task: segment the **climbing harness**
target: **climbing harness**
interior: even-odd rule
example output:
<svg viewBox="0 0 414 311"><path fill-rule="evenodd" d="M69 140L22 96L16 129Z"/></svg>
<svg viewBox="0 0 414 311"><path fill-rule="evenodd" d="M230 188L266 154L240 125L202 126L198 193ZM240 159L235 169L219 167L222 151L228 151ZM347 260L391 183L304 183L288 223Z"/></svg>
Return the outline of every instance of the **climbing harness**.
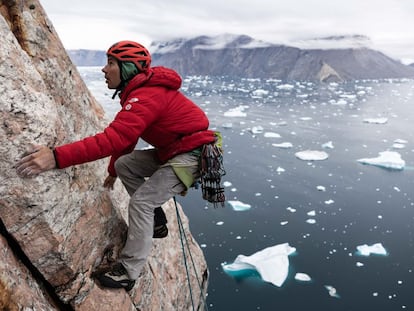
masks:
<svg viewBox="0 0 414 311"><path fill-rule="evenodd" d="M184 245L184 240L187 247L187 251L189 255L198 284L200 292L201 299L203 300L204 308L207 311L208 309L207 303L203 293L202 285L199 278L195 265L191 252L189 245L180 214L178 209L177 202L175 196L173 198L176 210L177 219L178 227L180 235L181 244L186 272L190 295L192 306L192 311L196 311L193 298L192 288L190 280L190 277L187 257Z"/></svg>
<svg viewBox="0 0 414 311"><path fill-rule="evenodd" d="M225 175L225 171L223 165L223 157L222 150L215 142L210 144L205 144L202 149L200 159L200 179L203 199L209 202L213 203L216 208L219 203L224 208L225 197L224 193L224 189L221 185L221 177Z"/></svg>

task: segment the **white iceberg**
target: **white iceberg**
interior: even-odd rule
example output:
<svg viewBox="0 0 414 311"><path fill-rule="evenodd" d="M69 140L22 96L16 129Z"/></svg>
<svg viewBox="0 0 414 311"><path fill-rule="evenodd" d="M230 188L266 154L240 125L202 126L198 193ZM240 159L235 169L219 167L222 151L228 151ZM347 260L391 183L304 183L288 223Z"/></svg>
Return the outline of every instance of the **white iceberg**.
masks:
<svg viewBox="0 0 414 311"><path fill-rule="evenodd" d="M245 117L248 115L243 111L249 106L242 105L237 107L227 110L229 111L224 112L224 116L227 117Z"/></svg>
<svg viewBox="0 0 414 311"><path fill-rule="evenodd" d="M381 255L386 256L388 253L381 243L374 243L376 244L370 245L365 244L357 246L357 253L362 256L369 256L372 254Z"/></svg>
<svg viewBox="0 0 414 311"><path fill-rule="evenodd" d="M330 142L325 142L327 143L322 144L322 148L327 149L334 149L334 146L332 141L328 141Z"/></svg>
<svg viewBox="0 0 414 311"><path fill-rule="evenodd" d="M280 134L272 132L265 132L264 135L264 137L269 138L280 138L281 136Z"/></svg>
<svg viewBox="0 0 414 311"><path fill-rule="evenodd" d="M366 158L358 159L357 161L363 164L378 166L386 168L400 170L404 169L405 165L405 161L401 158L401 156L398 152L392 151L382 151L384 152L380 152L378 157L374 158Z"/></svg>
<svg viewBox="0 0 414 311"><path fill-rule="evenodd" d="M251 207L251 205L249 204L247 204L237 200L228 200L227 203L231 205L232 209L235 211L245 211L250 209Z"/></svg>
<svg viewBox="0 0 414 311"><path fill-rule="evenodd" d="M293 144L289 142L284 142L282 143L273 143L272 146L279 148L285 149L292 148L293 146Z"/></svg>
<svg viewBox="0 0 414 311"><path fill-rule="evenodd" d="M311 281L311 277L308 275L304 273L296 273L295 278L296 280L304 282L308 282Z"/></svg>
<svg viewBox="0 0 414 311"><path fill-rule="evenodd" d="M327 289L330 296L335 298L339 298L341 297L338 295L337 291L334 287L329 285L325 285L326 290Z"/></svg>
<svg viewBox="0 0 414 311"><path fill-rule="evenodd" d="M251 133L254 134L258 134L263 133L264 129L262 126L255 126L251 128Z"/></svg>
<svg viewBox="0 0 414 311"><path fill-rule="evenodd" d="M249 271L254 270L258 272L261 277L265 282L269 282L279 287L282 286L288 275L289 269L289 260L288 256L294 253L297 250L286 243L281 244L266 248L249 256L242 255L238 255L233 263L229 264L222 264L223 271L232 276L240 276L245 270Z"/></svg>
<svg viewBox="0 0 414 311"><path fill-rule="evenodd" d="M364 119L365 124L366 123L377 124L384 124L388 122L388 119L384 117L382 118L368 118Z"/></svg>
<svg viewBox="0 0 414 311"><path fill-rule="evenodd" d="M302 151L295 153L295 156L301 160L308 161L313 161L326 160L329 156L326 152L322 151L312 150L306 150Z"/></svg>

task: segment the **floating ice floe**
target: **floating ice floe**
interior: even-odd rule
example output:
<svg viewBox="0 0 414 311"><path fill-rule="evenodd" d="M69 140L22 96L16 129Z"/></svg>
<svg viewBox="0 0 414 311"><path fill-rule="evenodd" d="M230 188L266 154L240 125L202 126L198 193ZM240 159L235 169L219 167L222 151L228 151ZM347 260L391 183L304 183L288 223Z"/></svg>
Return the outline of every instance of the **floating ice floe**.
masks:
<svg viewBox="0 0 414 311"><path fill-rule="evenodd" d="M237 200L228 200L227 203L231 205L232 209L235 211L245 211L250 209L251 207L251 205L249 204L247 204Z"/></svg>
<svg viewBox="0 0 414 311"><path fill-rule="evenodd" d="M272 132L265 132L264 135L264 137L269 138L280 138L281 136L280 134Z"/></svg>
<svg viewBox="0 0 414 311"><path fill-rule="evenodd" d="M231 276L236 277L242 277L253 270L258 272L263 281L271 283L279 287L282 286L288 275L289 267L289 260L288 256L294 253L297 250L286 243L281 244L266 248L249 256L242 255L238 255L233 263L227 264L222 262L222 267L225 272Z"/></svg>
<svg viewBox="0 0 414 311"><path fill-rule="evenodd" d="M329 285L325 285L326 290L327 289L330 296L335 298L339 298L341 297L338 295L337 291L334 287Z"/></svg>
<svg viewBox="0 0 414 311"><path fill-rule="evenodd" d="M385 256L389 254L388 253L381 243L376 243L372 245L369 245L365 244L357 246L357 254L363 256L369 256L372 254L381 255Z"/></svg>
<svg viewBox="0 0 414 311"><path fill-rule="evenodd" d="M306 282L307 282L311 281L311 277L308 275L304 273L296 273L295 275L295 279L299 281Z"/></svg>
<svg viewBox="0 0 414 311"><path fill-rule="evenodd" d="M295 153L295 156L301 160L307 161L311 161L326 160L329 156L326 152L322 151L312 150L306 150L302 151Z"/></svg>
<svg viewBox="0 0 414 311"><path fill-rule="evenodd" d="M228 181L224 181L223 184L224 187L228 187L232 186L232 183Z"/></svg>
<svg viewBox="0 0 414 311"><path fill-rule="evenodd" d="M269 91L261 89L258 89L254 91L253 90L252 95L255 97L261 97L265 96L269 94Z"/></svg>
<svg viewBox="0 0 414 311"><path fill-rule="evenodd" d="M228 129L232 128L233 126L234 125L230 122L225 122L227 123L223 123L222 126L223 128Z"/></svg>
<svg viewBox="0 0 414 311"><path fill-rule="evenodd" d="M225 112L224 111L224 116L227 117L245 117L248 115L243 111L249 106L242 105L235 108L233 108Z"/></svg>
<svg viewBox="0 0 414 311"><path fill-rule="evenodd" d="M363 164L365 164L377 166L392 169L400 170L404 169L405 165L405 161L401 158L401 156L398 152L392 151L382 151L384 152L380 152L378 157L374 158L366 158L358 159L357 161Z"/></svg>
<svg viewBox="0 0 414 311"><path fill-rule="evenodd" d="M319 185L317 187L318 192L319 191L324 191L322 192L326 191L326 187Z"/></svg>
<svg viewBox="0 0 414 311"><path fill-rule="evenodd" d="M257 134L263 133L264 129L262 126L256 126L252 127L250 131L252 132L250 133Z"/></svg>
<svg viewBox="0 0 414 311"><path fill-rule="evenodd" d="M282 143L278 143L280 144L273 143L272 146L279 148L285 149L292 148L293 146L293 144L289 142L284 142Z"/></svg>
<svg viewBox="0 0 414 311"><path fill-rule="evenodd" d="M334 149L334 147L332 141L328 141L330 142L327 142L323 144L322 143L322 148L327 149Z"/></svg>
<svg viewBox="0 0 414 311"><path fill-rule="evenodd" d="M277 89L282 90L292 90L294 87L294 85L288 84L284 84L276 86Z"/></svg>
<svg viewBox="0 0 414 311"><path fill-rule="evenodd" d="M383 117L381 118L368 118L364 119L365 124L366 123L377 124L384 124L388 122L388 118Z"/></svg>

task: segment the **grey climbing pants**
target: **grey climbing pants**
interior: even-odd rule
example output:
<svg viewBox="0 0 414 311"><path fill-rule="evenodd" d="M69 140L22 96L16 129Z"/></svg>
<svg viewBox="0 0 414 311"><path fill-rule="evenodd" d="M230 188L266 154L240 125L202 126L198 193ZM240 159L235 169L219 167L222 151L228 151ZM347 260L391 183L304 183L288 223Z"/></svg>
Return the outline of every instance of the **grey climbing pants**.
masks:
<svg viewBox="0 0 414 311"><path fill-rule="evenodd" d="M120 157L115 163L115 168L118 176L122 182L130 196L130 200L128 210L128 232L125 246L121 252L119 260L124 266L127 271L130 278L134 280L138 278L139 274L147 259L152 247L153 226L154 218L154 209L160 206L176 195L181 193L186 190L185 186L176 175L171 165L162 165L157 159L154 148L147 150L135 150L131 153ZM183 153L169 160L178 165L182 165L188 168L194 176L198 176L198 157L190 153Z"/></svg>

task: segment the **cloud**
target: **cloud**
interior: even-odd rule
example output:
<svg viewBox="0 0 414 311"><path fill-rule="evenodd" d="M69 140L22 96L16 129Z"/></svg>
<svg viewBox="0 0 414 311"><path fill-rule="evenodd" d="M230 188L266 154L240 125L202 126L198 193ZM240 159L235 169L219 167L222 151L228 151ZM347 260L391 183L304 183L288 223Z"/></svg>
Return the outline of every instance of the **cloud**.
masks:
<svg viewBox="0 0 414 311"><path fill-rule="evenodd" d="M331 0L254 0L214 0L198 2L190 0L179 0L175 1L161 0L146 1L124 0L109 2L98 0L71 0L69 6L63 6L54 0L44 0L41 2L67 48L90 48L105 49L114 42L123 39L132 39L147 45L154 41L201 35L216 35L225 33L244 34L249 35L257 39L275 43L287 44L314 38L339 35L361 34L371 38L374 47L396 58L414 58L414 51L410 42L414 41L411 31L414 27L414 2L398 0L349 0L345 1Z"/></svg>

